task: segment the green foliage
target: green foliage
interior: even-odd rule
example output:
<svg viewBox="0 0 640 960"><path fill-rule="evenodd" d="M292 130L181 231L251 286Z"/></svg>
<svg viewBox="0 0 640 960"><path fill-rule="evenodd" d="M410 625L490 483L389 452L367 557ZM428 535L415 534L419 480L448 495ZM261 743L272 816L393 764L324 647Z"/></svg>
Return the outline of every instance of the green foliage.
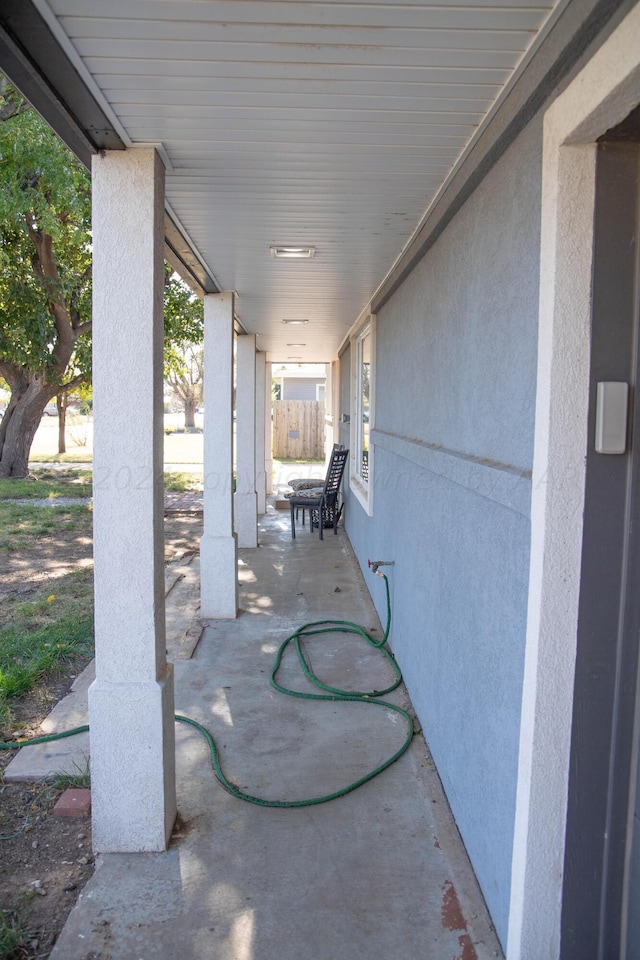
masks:
<svg viewBox="0 0 640 960"><path fill-rule="evenodd" d="M202 343L204 332L204 315L203 304L180 279L167 273L165 281L165 378L174 391L174 395L184 404L185 414L185 427L195 428L194 416L196 408L203 401L204 355Z"/></svg>
<svg viewBox="0 0 640 960"><path fill-rule="evenodd" d="M87 759L83 767L74 762L72 764L75 772L61 772L54 774L51 780L51 787L56 791L63 791L70 788L83 788L87 789L91 787L90 766L89 762Z"/></svg>
<svg viewBox="0 0 640 960"><path fill-rule="evenodd" d="M29 933L23 929L17 910L0 910L0 960L21 960L32 955L28 950L30 937Z"/></svg>
<svg viewBox="0 0 640 960"><path fill-rule="evenodd" d="M0 375L11 389L11 401L0 424L0 476L21 477L27 475L29 450L39 419L46 404L53 396L76 390L91 377L91 186L88 172L13 87L0 74ZM185 344L203 341L203 304L166 266L165 270L167 367L182 370ZM89 409L91 396L85 392L85 409Z"/></svg>
<svg viewBox="0 0 640 960"><path fill-rule="evenodd" d="M5 728L9 712L9 701L33 688L37 682L70 660L80 655L90 657L93 651L93 569L85 569L51 581L27 602L7 604L7 622L0 629L0 721L4 720Z"/></svg>
<svg viewBox="0 0 640 960"><path fill-rule="evenodd" d="M93 406L93 391L92 384L88 381L83 381L70 393L70 398L78 402L79 412L84 415L90 414Z"/></svg>
<svg viewBox="0 0 640 960"><path fill-rule="evenodd" d="M58 383L72 375L89 372L90 340L86 334L79 338L69 368L59 369L56 347L59 337L55 308L65 310L71 326L76 328L90 320L91 298L90 271L90 180L87 172L32 108L3 121L0 128L0 358L27 370L43 370Z"/></svg>
<svg viewBox="0 0 640 960"><path fill-rule="evenodd" d="M194 344L202 343L204 336L204 307L202 302L178 276L172 273L169 265L165 263L164 321L165 325L165 357L167 362L171 364L171 350L175 345Z"/></svg>

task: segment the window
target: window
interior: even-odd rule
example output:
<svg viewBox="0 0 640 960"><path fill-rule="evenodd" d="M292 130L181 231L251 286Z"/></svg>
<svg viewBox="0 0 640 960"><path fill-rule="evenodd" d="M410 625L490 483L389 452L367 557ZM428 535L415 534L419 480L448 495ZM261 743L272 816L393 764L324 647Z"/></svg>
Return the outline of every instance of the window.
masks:
<svg viewBox="0 0 640 960"><path fill-rule="evenodd" d="M359 340L357 347L357 393L356 412L357 428L356 449L357 453L356 472L364 484L368 484L369 438L371 375L371 333L369 329Z"/></svg>
<svg viewBox="0 0 640 960"><path fill-rule="evenodd" d="M351 423L351 488L367 511L371 514L371 493L372 453L370 441L370 435L373 419L373 369L374 341L373 318L371 318L352 341L352 359L353 413Z"/></svg>

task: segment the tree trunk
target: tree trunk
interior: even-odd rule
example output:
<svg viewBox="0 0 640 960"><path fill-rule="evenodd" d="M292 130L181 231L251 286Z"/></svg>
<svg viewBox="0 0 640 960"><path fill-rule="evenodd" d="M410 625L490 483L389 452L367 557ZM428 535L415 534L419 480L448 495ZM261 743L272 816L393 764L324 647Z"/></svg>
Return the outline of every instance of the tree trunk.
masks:
<svg viewBox="0 0 640 960"><path fill-rule="evenodd" d="M58 454L62 454L66 453L66 414L68 402L68 395L66 391L57 395L56 400L58 415Z"/></svg>
<svg viewBox="0 0 640 960"><path fill-rule="evenodd" d="M195 399L184 399L185 429L195 429L195 419L196 403Z"/></svg>
<svg viewBox="0 0 640 960"><path fill-rule="evenodd" d="M34 378L22 390L13 390L9 403L0 426L0 478L26 478L29 473L28 461L32 442L42 417L45 406L54 395L50 387L44 386L40 378Z"/></svg>

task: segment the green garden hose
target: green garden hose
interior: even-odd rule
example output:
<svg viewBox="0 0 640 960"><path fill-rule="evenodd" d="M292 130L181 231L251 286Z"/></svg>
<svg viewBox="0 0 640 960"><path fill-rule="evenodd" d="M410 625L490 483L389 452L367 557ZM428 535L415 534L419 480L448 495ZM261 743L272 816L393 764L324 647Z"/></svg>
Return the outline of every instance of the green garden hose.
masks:
<svg viewBox="0 0 640 960"><path fill-rule="evenodd" d="M352 783L332 793L307 799L291 801L265 799L245 793L226 777L221 766L218 750L213 737L207 729L195 720L178 714L174 716L175 721L195 728L205 739L209 747L213 769L217 779L224 788L235 797L260 806L285 808L311 806L342 797L373 778L386 769L404 754L412 740L414 731L412 718L405 709L380 698L398 687L402 679L401 673L391 653L386 646L389 634L391 618L391 608L388 578L383 573L377 573L385 580L387 609L387 620L384 636L379 641L360 626L349 621L337 620L317 621L303 625L283 642L277 652L270 678L271 685L280 692L289 696L312 700L356 702L385 708L401 715L406 722L407 732L403 744L391 757L371 771ZM366 640L371 647L381 652L391 666L395 677L394 683L383 689L366 692L353 692L329 686L316 677L310 667L303 648L303 638L338 632L354 634ZM282 686L276 679L286 649L290 642L294 645L302 671L307 679L325 693L303 693ZM22 747L55 741L89 731L88 724L67 731L17 742L0 743L0 749L18 749Z"/></svg>

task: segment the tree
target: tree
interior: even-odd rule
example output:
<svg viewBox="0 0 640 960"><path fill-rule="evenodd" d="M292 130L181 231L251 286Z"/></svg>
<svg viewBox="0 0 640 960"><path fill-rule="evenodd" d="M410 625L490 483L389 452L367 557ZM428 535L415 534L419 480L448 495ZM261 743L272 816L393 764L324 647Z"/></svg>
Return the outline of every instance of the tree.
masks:
<svg viewBox="0 0 640 960"><path fill-rule="evenodd" d="M0 78L0 374L11 388L10 400L0 425L0 477L25 477L28 473L28 458L31 444L47 403L58 395L73 389L90 375L91 288L90 181L87 171L4 78Z"/></svg>
<svg viewBox="0 0 640 960"><path fill-rule="evenodd" d="M195 429L195 413L203 398L203 304L176 275L171 276L167 267L165 282L165 378L184 407L186 429Z"/></svg>
<svg viewBox="0 0 640 960"><path fill-rule="evenodd" d="M0 477L27 477L30 447L46 406L56 396L60 414L66 411L66 396L91 380L91 212L90 179L88 172L14 88L0 74L0 375L10 387L10 400L0 423ZM170 358L176 346L203 340L203 309L201 303L165 265L165 342ZM64 446L64 416L60 416L60 444Z"/></svg>
<svg viewBox="0 0 640 960"><path fill-rule="evenodd" d="M175 395L184 406L185 429L195 429L195 413L198 406L202 404L203 396L203 365L204 359L202 346L197 344L183 344L181 349L175 347L171 348L170 355L165 357L165 366L166 380L173 389Z"/></svg>

